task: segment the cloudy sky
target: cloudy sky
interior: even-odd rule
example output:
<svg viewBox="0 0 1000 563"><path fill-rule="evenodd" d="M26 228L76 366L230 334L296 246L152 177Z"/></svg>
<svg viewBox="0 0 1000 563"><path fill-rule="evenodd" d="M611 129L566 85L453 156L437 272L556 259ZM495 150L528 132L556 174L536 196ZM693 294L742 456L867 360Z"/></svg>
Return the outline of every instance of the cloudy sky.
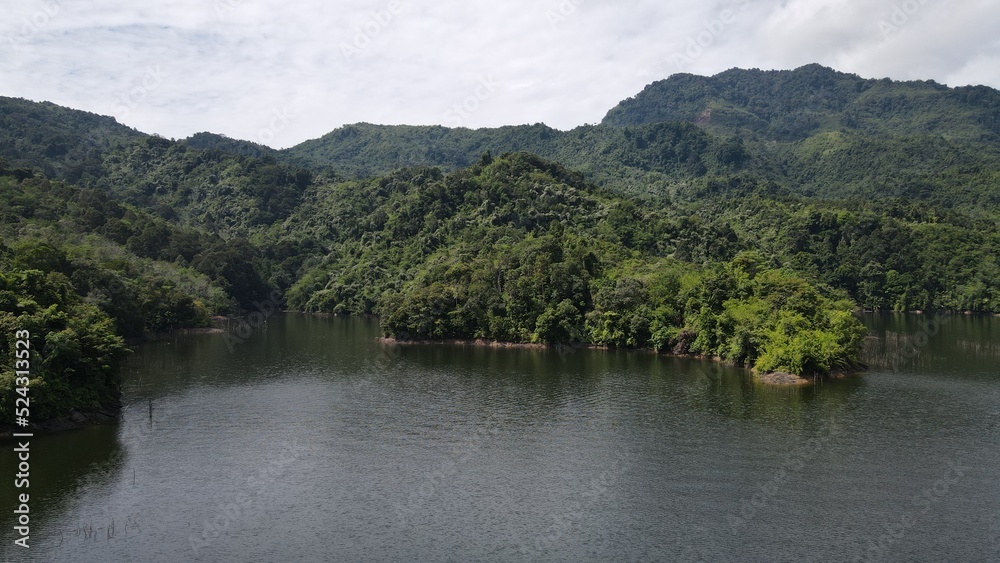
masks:
<svg viewBox="0 0 1000 563"><path fill-rule="evenodd" d="M619 101L640 91L647 84L678 72L712 74L731 68L789 69L814 62L866 77L933 80L953 86L981 83L1000 88L1000 39L994 26L1000 19L998 0L613 0L426 0L152 0L144 3L119 0L23 0L6 3L0 29L0 95L42 100L107 115L143 131L177 139L205 130L279 147L290 146L348 123L439 124L474 128L540 122L562 129L598 121Z"/></svg>

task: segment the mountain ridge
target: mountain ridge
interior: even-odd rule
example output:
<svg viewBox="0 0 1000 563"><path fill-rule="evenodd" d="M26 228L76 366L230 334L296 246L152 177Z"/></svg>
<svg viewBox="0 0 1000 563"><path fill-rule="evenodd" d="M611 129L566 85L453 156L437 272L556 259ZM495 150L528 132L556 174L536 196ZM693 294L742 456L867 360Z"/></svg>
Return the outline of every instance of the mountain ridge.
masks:
<svg viewBox="0 0 1000 563"><path fill-rule="evenodd" d="M274 162L322 173L327 178L365 178L385 174L405 166L436 166L449 173L472 165L484 154L528 151L586 174L591 181L634 197L689 199L728 183L732 175L744 175L806 197L872 199L911 198L983 218L1000 219L1000 196L995 188L1000 168L1000 91L982 86L951 88L929 81L898 82L885 79L867 79L814 64L791 70L770 71L731 69L708 78L682 73L651 84L610 110L602 123L562 131L540 124L477 129L359 123L340 127L322 136L282 150L210 133L199 133L178 142L194 149ZM34 166L50 177L93 186L120 167L108 155L148 135L93 114L8 98L0 98L0 155L16 166Z"/></svg>
<svg viewBox="0 0 1000 563"><path fill-rule="evenodd" d="M941 134L952 137L994 141L1000 140L1000 91L984 86L967 86L952 88L933 81L896 81L889 79L867 79L817 64L811 64L792 70L731 69L709 77L690 74L676 74L648 85L639 93L621 102L606 115L601 124L620 126L669 121L696 121L721 132L756 133L775 140L798 138L805 133L826 131L838 128L861 129L882 133L887 129L877 127L879 118L890 112L903 112L919 118L918 110L936 109L939 114L946 109L968 118L961 122L912 120L912 127L893 127L909 134ZM801 93L804 88L810 90L807 96Z"/></svg>
<svg viewBox="0 0 1000 563"><path fill-rule="evenodd" d="M995 90L983 90L971 102L938 85L878 84L878 128L844 121L859 98L856 79L812 66L762 80L757 72L731 71L718 80L750 81L713 99L710 78L679 77L667 92L685 104L661 102L662 84L627 102L634 123L589 125L562 132L542 124L479 130L360 124L340 128L315 141L281 151L207 132L176 141L135 131L109 118L42 103L0 97L0 313L0 325L26 315L56 322L45 307L56 306L108 345L86 352L90 360L116 353L120 335L203 324L211 315L262 308L379 316L385 335L400 338L485 338L518 342L578 343L702 354L767 371L822 374L856 365L862 331L852 309L1000 312L1000 155L992 135ZM115 398L115 366L103 362L86 384L47 399L51 414L94 401ZM759 101L778 77L793 85L785 99ZM644 111L675 111L683 105L690 120L659 121ZM66 371L44 372L44 381L67 389ZM737 116L720 125L716 114Z"/></svg>

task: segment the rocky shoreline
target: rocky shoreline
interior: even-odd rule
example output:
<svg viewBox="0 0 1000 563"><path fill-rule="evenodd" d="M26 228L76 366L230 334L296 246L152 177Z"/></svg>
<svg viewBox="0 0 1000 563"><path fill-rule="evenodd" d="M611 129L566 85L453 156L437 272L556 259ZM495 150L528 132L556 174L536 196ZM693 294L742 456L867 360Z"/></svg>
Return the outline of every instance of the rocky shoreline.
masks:
<svg viewBox="0 0 1000 563"><path fill-rule="evenodd" d="M773 372L764 374L754 373L754 377L762 383L770 385L781 386L803 386L815 383L814 379L808 378L785 372Z"/></svg>

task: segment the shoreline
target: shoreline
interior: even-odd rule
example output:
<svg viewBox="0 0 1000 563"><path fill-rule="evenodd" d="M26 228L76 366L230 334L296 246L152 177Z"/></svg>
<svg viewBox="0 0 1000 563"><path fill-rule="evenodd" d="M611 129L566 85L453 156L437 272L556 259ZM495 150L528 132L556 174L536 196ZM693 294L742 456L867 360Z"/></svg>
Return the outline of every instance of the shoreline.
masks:
<svg viewBox="0 0 1000 563"><path fill-rule="evenodd" d="M380 337L375 340L382 345L443 345L503 349L553 349L594 350L607 351L616 350L648 353L669 358L677 358L716 362L733 368L747 371L753 380L762 384L777 387L802 387L833 379L843 379L857 372L835 372L826 376L807 377L784 372L776 372L761 374L754 369L729 363L720 358L694 354L678 354L658 351L647 348L618 348L589 344L557 344L508 342L485 339L400 339L389 337ZM44 435L120 422L121 404L88 410L73 409L67 415L33 424L30 429L22 430L10 425L0 426L0 444L14 440L13 434L23 431ZM184 328L168 333L153 333L125 339L127 345L166 339L179 335L196 335L223 334L227 331L220 327L221 322L242 317L214 316L212 320L214 326ZM282 315L292 313L323 316L342 316L329 314L292 311L281 311Z"/></svg>
<svg viewBox="0 0 1000 563"><path fill-rule="evenodd" d="M887 309L866 309L862 308L858 310L863 314L886 315L906 315L929 316L961 316L970 317L983 316L987 317L992 316L1000 317L1000 313L995 313L988 311L956 310L947 309L931 310L927 311L923 310L919 310L898 311Z"/></svg>
<svg viewBox="0 0 1000 563"><path fill-rule="evenodd" d="M444 339L440 340L428 339L399 339L385 336L377 338L379 344L397 346L414 345L418 346L437 345L464 346L500 349L548 349L557 350L567 348L578 350L598 350L603 351L618 350L649 353L664 357L716 362L733 368L747 371L754 381L766 385L778 387L803 387L834 379L842 379L850 376L855 372L835 372L829 375L809 377L785 372L772 372L762 374L752 368L732 364L719 357L691 354L676 354L645 348L615 349L610 347L590 344L567 345L535 343L523 343L496 341L485 339Z"/></svg>
<svg viewBox="0 0 1000 563"><path fill-rule="evenodd" d="M58 433L103 425L115 424L120 421L121 411L121 405L117 407L107 407L102 409L86 410L72 410L69 414L59 417L32 424L27 428L18 428L11 426L0 427L0 443L8 443L15 440L14 433L31 433L34 437L45 436Z"/></svg>
<svg viewBox="0 0 1000 563"><path fill-rule="evenodd" d="M239 317L212 317L213 326L203 327L192 327L180 328L167 332L146 333L141 335L135 336L123 337L127 345L133 345L157 341L168 340L178 336L213 334L225 334L226 330L219 325L220 319L235 319Z"/></svg>
<svg viewBox="0 0 1000 563"><path fill-rule="evenodd" d="M31 433L37 436L48 435L97 426L120 423L121 417L123 396L118 396L118 404L106 405L96 409L73 409L66 415L38 422L32 422L28 428L21 429L11 425L0 426L0 443L7 443L15 440L13 434L18 433ZM131 347L143 343L168 340L176 336L222 334L226 331L218 326L180 328L168 333L148 333L140 336L122 337L131 354ZM217 324L219 320L226 317L212 317L213 324Z"/></svg>

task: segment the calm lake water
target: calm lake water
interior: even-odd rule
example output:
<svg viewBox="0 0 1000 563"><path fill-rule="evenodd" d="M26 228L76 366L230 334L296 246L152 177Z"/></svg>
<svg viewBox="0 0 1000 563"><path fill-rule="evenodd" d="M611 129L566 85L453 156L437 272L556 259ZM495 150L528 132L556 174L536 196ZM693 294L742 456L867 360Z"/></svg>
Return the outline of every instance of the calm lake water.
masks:
<svg viewBox="0 0 1000 563"><path fill-rule="evenodd" d="M142 345L127 365L126 411L120 424L37 438L31 442L31 550L13 548L13 457L9 446L3 452L3 561L75 562L308 561L1000 561L1000 319L952 316L941 328L918 316L869 316L868 373L806 389L767 388L753 383L744 372L710 363L631 352L488 349L452 346L387 347L376 343L377 324L364 320L279 315L241 344L220 335L190 336Z"/></svg>

